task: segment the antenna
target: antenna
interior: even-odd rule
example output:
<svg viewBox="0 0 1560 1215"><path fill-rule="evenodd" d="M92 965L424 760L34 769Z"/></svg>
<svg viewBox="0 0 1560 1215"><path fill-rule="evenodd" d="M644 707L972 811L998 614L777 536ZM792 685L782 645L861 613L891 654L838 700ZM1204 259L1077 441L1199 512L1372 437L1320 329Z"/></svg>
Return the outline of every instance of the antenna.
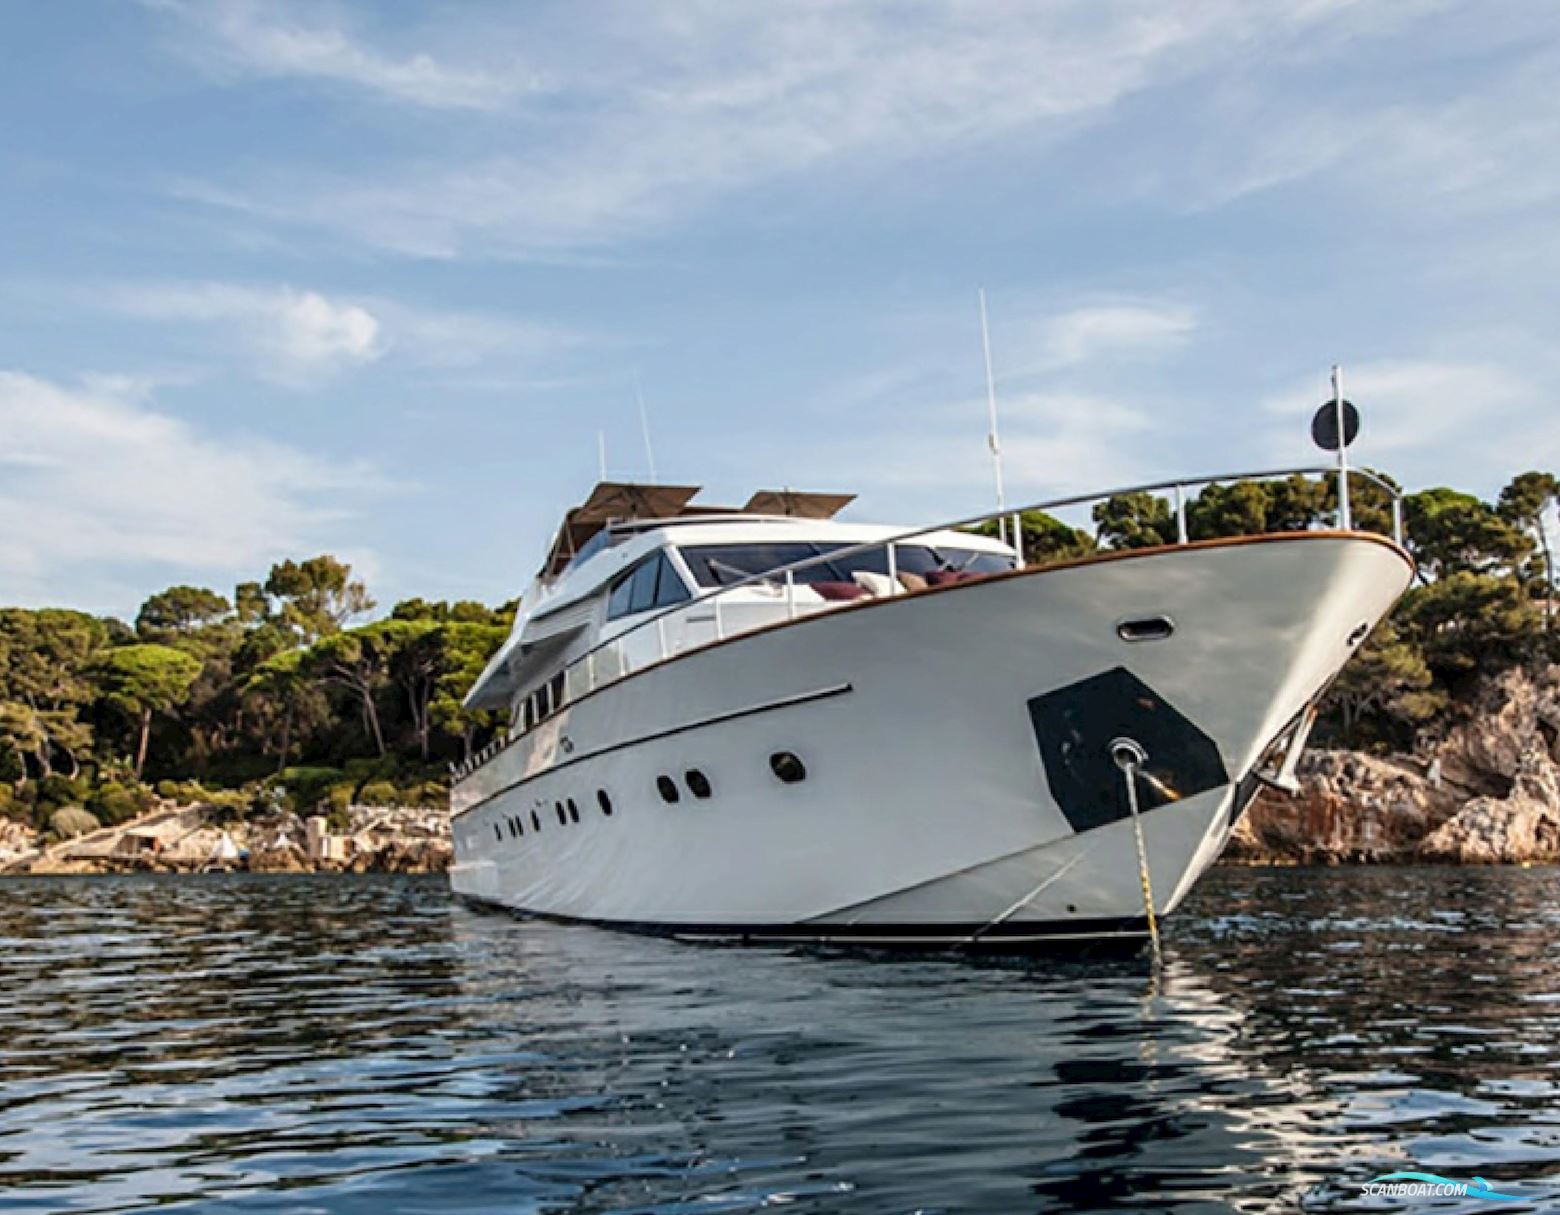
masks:
<svg viewBox="0 0 1560 1215"><path fill-rule="evenodd" d="M608 478L607 469L606 442L604 430L598 429L598 455L599 481L606 482Z"/></svg>
<svg viewBox="0 0 1560 1215"><path fill-rule="evenodd" d="M646 457L648 466L650 484L657 484L656 470L647 411L637 369L634 374L634 384Z"/></svg>
<svg viewBox="0 0 1560 1215"><path fill-rule="evenodd" d="M989 334L986 298L983 287L978 292L989 416L988 444L993 458L998 511L1004 510L1005 504L997 409Z"/></svg>
<svg viewBox="0 0 1560 1215"><path fill-rule="evenodd" d="M1005 498L997 410L985 291L982 286L978 292L989 417L988 445L993 459L997 505L999 514L999 533L1006 541Z"/></svg>

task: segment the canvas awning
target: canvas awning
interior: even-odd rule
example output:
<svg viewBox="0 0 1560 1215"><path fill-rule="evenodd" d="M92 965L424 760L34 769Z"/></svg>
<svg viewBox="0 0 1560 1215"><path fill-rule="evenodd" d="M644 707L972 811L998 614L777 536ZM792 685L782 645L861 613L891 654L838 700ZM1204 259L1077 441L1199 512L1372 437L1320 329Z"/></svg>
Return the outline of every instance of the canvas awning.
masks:
<svg viewBox="0 0 1560 1215"><path fill-rule="evenodd" d="M745 514L779 515L811 519L830 519L856 498L854 494L812 493L787 490L773 491L757 491L742 509Z"/></svg>
<svg viewBox="0 0 1560 1215"><path fill-rule="evenodd" d="M583 547L607 524L618 521L666 519L678 516L699 491L699 487L652 485L629 483L602 482L595 486L583 504L570 510L559 529L542 570L543 578L557 577Z"/></svg>

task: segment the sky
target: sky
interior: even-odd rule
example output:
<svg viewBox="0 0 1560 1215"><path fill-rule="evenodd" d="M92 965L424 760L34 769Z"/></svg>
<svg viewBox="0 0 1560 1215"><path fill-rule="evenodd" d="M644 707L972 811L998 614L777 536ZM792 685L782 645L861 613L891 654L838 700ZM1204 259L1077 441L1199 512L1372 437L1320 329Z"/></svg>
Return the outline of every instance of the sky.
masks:
<svg viewBox="0 0 1560 1215"><path fill-rule="evenodd" d="M225 591L284 557L329 552L351 561L384 607L408 596L506 601L529 581L560 518L597 480L600 435L612 478L650 477L637 400L643 398L656 476L738 505L760 487L857 492L851 518L919 524L974 514L993 505L977 290L987 291L1009 504L1158 478L1316 463L1306 427L1336 361L1365 424L1354 456L1415 488L1446 483L1491 496L1516 471L1560 465L1560 9L1550 0L1286 0L1050 0L1046 3L447 2L323 0L0 0L0 603L67 605L130 618L147 594L179 582Z"/></svg>

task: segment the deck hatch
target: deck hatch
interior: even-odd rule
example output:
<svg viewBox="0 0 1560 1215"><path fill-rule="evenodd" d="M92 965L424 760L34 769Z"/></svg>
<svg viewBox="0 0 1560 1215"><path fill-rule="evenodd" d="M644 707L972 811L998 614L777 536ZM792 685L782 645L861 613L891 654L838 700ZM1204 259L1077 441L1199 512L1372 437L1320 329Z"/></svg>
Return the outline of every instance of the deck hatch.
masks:
<svg viewBox="0 0 1560 1215"><path fill-rule="evenodd" d="M1050 792L1073 830L1080 832L1125 819L1130 812L1122 775L1109 752L1112 740L1125 737L1135 740L1149 756L1136 777L1140 809L1147 811L1230 783L1214 740L1124 667L1117 667L1027 701Z"/></svg>

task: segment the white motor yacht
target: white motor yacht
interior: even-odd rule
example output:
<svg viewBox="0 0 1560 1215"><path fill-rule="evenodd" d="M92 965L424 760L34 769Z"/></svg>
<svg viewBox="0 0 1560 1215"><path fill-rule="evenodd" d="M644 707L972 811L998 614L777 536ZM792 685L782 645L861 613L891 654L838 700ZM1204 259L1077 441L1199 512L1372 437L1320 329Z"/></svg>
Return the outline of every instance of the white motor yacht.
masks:
<svg viewBox="0 0 1560 1215"><path fill-rule="evenodd" d="M452 887L459 896L531 915L694 938L1004 949L1142 944L1154 916L1171 913L1220 852L1237 817L1263 783L1288 784L1322 693L1410 583L1414 566L1398 539L1352 530L1319 530L1188 541L1182 509L1178 542L1026 567L1013 545L971 529L981 518L925 529L838 521L847 495L760 493L741 510L697 506L695 488L603 483L566 517L503 645L468 695L467 705L507 712L506 735L454 774ZM1204 479L1136 488L1173 492L1177 504ZM1004 535L1017 516L993 516Z"/></svg>

